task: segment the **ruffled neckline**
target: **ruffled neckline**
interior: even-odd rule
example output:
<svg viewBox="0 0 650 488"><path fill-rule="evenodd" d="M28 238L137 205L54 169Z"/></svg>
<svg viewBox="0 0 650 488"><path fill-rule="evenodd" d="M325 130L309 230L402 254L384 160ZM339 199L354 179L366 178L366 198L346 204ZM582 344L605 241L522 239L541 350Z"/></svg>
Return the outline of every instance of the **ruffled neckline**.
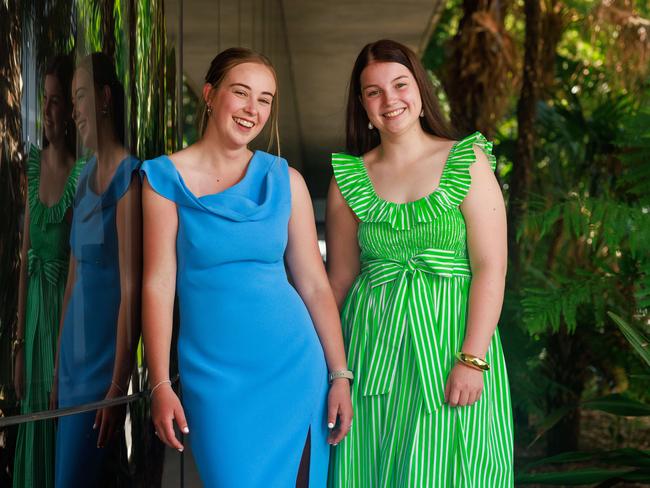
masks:
<svg viewBox="0 0 650 488"><path fill-rule="evenodd" d="M38 225L42 228L47 224L60 223L63 219L74 198L79 175L84 165L84 161L80 159L74 165L67 178L62 195L56 203L51 206L45 205L40 199L39 193L40 183L40 175L41 153L40 149L33 145L30 148L27 165L28 187L28 196L30 215L30 221Z"/></svg>
<svg viewBox="0 0 650 488"><path fill-rule="evenodd" d="M426 196L414 201L398 203L382 199L376 192L363 161L362 157L341 153L332 154L332 164L336 181L343 196L352 210L362 222L387 223L397 230L406 230L419 223L430 222L461 204L467 193L471 184L469 168L475 160L473 145L479 146L487 156L494 171L497 162L492 153L492 145L479 131L454 143L445 163L438 187Z"/></svg>

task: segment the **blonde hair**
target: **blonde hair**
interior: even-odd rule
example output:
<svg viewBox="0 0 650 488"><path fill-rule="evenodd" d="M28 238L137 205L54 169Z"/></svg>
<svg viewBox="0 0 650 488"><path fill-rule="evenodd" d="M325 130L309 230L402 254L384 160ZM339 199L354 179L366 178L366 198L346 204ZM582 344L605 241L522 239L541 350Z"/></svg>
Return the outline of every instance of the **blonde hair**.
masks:
<svg viewBox="0 0 650 488"><path fill-rule="evenodd" d="M280 154L280 146L278 116L279 108L279 90L277 76L274 67L268 58L264 55L246 48L235 47L224 50L212 60L204 81L212 86L212 90L217 89L229 71L237 65L250 62L264 65L270 70L276 83L276 92L272 102L270 118L271 122L269 142L266 151L270 151L275 141L278 157ZM198 124L198 133L202 138L207 127L208 117L207 104L203 98L199 109Z"/></svg>

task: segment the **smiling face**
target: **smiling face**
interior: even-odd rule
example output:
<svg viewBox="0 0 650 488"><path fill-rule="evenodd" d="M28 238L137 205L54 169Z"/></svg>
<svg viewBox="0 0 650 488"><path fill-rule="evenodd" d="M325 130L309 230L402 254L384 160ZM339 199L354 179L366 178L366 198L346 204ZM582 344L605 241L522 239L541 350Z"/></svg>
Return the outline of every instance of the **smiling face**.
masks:
<svg viewBox="0 0 650 488"><path fill-rule="evenodd" d="M400 134L419 124L418 120L422 107L420 92L414 76L408 68L401 63L393 62L372 62L363 69L360 76L361 94L361 100L370 121L381 133Z"/></svg>
<svg viewBox="0 0 650 488"><path fill-rule="evenodd" d="M66 105L65 99L60 82L55 75L46 75L44 86L43 109L43 120L45 137L51 142L62 140L65 136L65 123L70 114L69 109Z"/></svg>
<svg viewBox="0 0 650 488"><path fill-rule="evenodd" d="M276 82L272 71L266 66L260 63L246 62L235 66L228 71L218 87L214 88L209 84L204 85L204 98L212 110L212 114L209 118L208 126L217 132L221 140L230 147L237 147L246 146L260 133L270 116L276 89Z"/></svg>
<svg viewBox="0 0 650 488"><path fill-rule="evenodd" d="M79 135L84 146L90 149L95 149L97 144L97 130L96 99L94 81L86 69L77 69L74 75L72 83L73 116Z"/></svg>

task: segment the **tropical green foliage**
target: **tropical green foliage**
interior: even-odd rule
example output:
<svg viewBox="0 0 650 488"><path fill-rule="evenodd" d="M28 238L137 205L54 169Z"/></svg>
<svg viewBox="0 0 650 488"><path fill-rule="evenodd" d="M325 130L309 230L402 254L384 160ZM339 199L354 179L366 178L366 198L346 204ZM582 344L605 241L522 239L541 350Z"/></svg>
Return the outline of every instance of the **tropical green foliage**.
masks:
<svg viewBox="0 0 650 488"><path fill-rule="evenodd" d="M534 154L521 223L516 230L520 276L510 278L500 326L508 361L516 423L517 454L523 459L538 455L540 440L547 440L550 453L581 445L580 412L598 411L627 418L632 415L648 416L650 401L648 349L650 290L650 76L650 23L647 3L624 0L608 2L540 0L541 17L539 97L536 109ZM585 472L574 472L571 479L552 472L535 478L533 471L549 469L533 463L520 471L519 482L571 485L590 483L613 483L613 479L648 479L647 453L643 449L619 455L576 455L543 460L561 472L580 464ZM449 1L423 59L437 79L445 77L444 66L453 61L445 47L453 40L464 9L485 7L497 23L501 14L508 35L516 44L518 70L522 70L524 49L524 1L505 2L497 13L490 3ZM494 121L498 174L507 199L516 159L515 150L518 133L516 113L519 92L513 89L503 116ZM613 440L601 439L600 448L618 447ZM475 129L486 122L476 117Z"/></svg>

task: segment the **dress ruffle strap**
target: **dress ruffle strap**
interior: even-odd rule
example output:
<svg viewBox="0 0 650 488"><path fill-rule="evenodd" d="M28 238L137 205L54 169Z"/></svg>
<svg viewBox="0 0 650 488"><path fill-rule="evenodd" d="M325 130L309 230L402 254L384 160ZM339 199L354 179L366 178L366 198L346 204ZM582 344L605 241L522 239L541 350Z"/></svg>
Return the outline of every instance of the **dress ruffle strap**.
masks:
<svg viewBox="0 0 650 488"><path fill-rule="evenodd" d="M39 197L40 179L41 151L35 145L31 145L27 162L28 192L28 198L30 214L30 220L43 229L47 224L56 223L60 223L63 219L74 198L79 175L84 165L84 161L80 160L76 162L66 181L63 193L58 202L50 207L48 207L41 202Z"/></svg>
<svg viewBox="0 0 650 488"><path fill-rule="evenodd" d="M397 230L407 230L420 223L429 222L461 204L467 193L471 184L469 168L476 159L472 145L478 145L486 154L493 170L496 165L496 160L492 153L492 145L481 133L477 132L454 144L451 150L443 170L438 188L428 195L416 201L404 203L396 203L381 199L375 191L361 157L354 156L343 153L334 153L331 160L334 174L338 187L347 203L361 222L387 223Z"/></svg>

